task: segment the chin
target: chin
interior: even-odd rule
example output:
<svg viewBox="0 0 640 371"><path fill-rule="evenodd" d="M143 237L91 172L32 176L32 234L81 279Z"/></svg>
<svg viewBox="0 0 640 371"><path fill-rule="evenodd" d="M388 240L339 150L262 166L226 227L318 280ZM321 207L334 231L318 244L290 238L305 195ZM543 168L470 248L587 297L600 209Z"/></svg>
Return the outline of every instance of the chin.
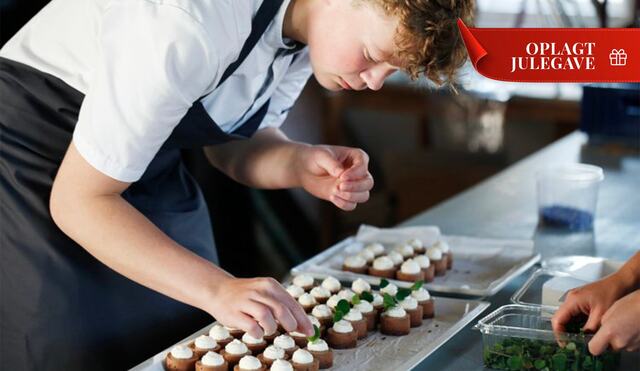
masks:
<svg viewBox="0 0 640 371"><path fill-rule="evenodd" d="M342 86L337 82L331 79L327 76L313 74L317 82L324 88L331 91L339 91L344 90Z"/></svg>

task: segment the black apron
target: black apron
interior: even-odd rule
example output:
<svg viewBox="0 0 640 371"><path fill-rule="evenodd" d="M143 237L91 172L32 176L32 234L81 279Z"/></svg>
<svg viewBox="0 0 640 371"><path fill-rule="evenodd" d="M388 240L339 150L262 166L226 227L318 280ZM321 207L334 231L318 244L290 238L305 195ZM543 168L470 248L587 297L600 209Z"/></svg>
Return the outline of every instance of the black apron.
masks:
<svg viewBox="0 0 640 371"><path fill-rule="evenodd" d="M61 80L25 65L0 57L0 236L1 240L0 313L0 368L10 370L117 370L130 367L178 341L211 320L205 313L150 290L116 273L98 261L59 230L50 217L48 203L53 180L70 142L84 96ZM268 100L255 115L232 133L224 133L208 114L200 101L195 102L156 155L139 181L133 183L122 196L176 242L217 264L217 258L209 215L200 189L183 164L180 154L182 148L201 147L247 138L256 132L268 108ZM259 40L282 4L282 0L267 0L262 3L252 22L252 29L237 60L228 67L218 85L222 84L240 65ZM291 53L301 50L299 45Z"/></svg>

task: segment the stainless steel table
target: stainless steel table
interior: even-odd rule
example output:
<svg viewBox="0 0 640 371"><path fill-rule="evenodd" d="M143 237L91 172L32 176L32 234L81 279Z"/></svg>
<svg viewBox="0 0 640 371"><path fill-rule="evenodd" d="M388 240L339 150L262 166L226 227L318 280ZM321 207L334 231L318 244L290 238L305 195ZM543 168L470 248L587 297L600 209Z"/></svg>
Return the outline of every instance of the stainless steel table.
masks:
<svg viewBox="0 0 640 371"><path fill-rule="evenodd" d="M620 260L625 260L640 248L640 158L617 156L606 165L591 161L585 161L583 147L587 140L584 134L576 132L556 142L459 195L407 221L401 225L439 225L444 234L505 238L525 238L534 240L536 250L542 254L542 259L560 255L591 255ZM604 167L605 179L601 184L595 222L594 231L587 233L567 233L538 226L535 186L535 172L552 164L569 163L573 162L588 162ZM481 333L471 329L476 320L419 365L414 370L483 370ZM524 283L529 271L513 281L497 294L483 299L493 303L485 314L500 306L509 303L510 296Z"/></svg>

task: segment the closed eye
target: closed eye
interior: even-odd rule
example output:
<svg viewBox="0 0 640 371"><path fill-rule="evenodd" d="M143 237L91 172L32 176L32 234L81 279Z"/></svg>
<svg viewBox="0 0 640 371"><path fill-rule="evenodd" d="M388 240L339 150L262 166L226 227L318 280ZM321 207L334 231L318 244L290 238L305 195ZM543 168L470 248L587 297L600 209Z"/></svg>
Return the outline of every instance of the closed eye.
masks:
<svg viewBox="0 0 640 371"><path fill-rule="evenodd" d="M379 62L372 58L368 50L365 47L364 51L364 55L366 60L375 64L378 64Z"/></svg>

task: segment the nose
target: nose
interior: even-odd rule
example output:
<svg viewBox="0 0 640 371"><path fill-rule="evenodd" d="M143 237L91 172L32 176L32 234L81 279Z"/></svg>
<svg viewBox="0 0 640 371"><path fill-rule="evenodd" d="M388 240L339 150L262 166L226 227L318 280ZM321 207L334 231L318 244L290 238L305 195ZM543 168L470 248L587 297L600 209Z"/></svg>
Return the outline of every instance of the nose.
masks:
<svg viewBox="0 0 640 371"><path fill-rule="evenodd" d="M368 68L360 73L360 77L366 84L369 89L376 91L382 88L383 85L386 78L398 69L386 63L380 63L375 65Z"/></svg>

